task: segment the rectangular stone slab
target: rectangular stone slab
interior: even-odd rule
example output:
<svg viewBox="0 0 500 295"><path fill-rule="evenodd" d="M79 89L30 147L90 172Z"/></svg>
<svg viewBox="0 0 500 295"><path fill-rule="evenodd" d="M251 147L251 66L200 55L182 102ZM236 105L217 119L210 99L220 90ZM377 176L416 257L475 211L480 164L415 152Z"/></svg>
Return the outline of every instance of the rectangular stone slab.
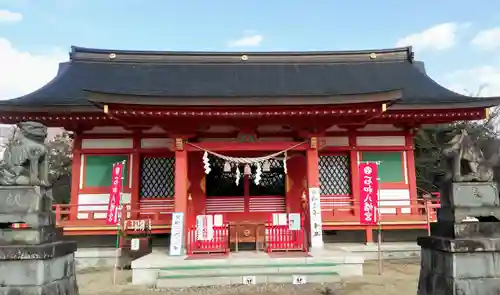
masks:
<svg viewBox="0 0 500 295"><path fill-rule="evenodd" d="M76 277L72 276L63 279L46 284L42 285L34 286L0 286L0 295L78 295L79 293Z"/></svg>
<svg viewBox="0 0 500 295"><path fill-rule="evenodd" d="M77 250L77 243L73 241L60 241L56 242L38 245L12 245L0 246L0 263L3 263L2 260L40 260L51 259L73 253Z"/></svg>
<svg viewBox="0 0 500 295"><path fill-rule="evenodd" d="M62 228L56 228L52 226L47 226L36 229L0 229L0 245L25 244L30 244L34 245L38 244L54 242L61 239L62 235Z"/></svg>
<svg viewBox="0 0 500 295"><path fill-rule="evenodd" d="M500 222L475 222L475 221L459 223L442 221L431 224L431 235L434 236L444 237L457 239L458 238L500 238Z"/></svg>
<svg viewBox="0 0 500 295"><path fill-rule="evenodd" d="M47 193L47 191L43 188L35 186L0 186L0 213L27 213L48 212L52 212L52 198Z"/></svg>
<svg viewBox="0 0 500 295"><path fill-rule="evenodd" d="M463 182L461 183L452 183L448 186L446 186L441 195L440 200L442 207L489 207L500 206L500 203L498 189L496 183L492 182Z"/></svg>
<svg viewBox="0 0 500 295"><path fill-rule="evenodd" d="M464 239L454 239L442 237L428 236L423 237L417 237L417 244L423 248L427 248L446 252L459 253L486 252L500 252L500 238L480 238L472 239L474 238Z"/></svg>
<svg viewBox="0 0 500 295"><path fill-rule="evenodd" d="M500 206L494 207L488 207L455 207L454 208L448 207L443 207L439 208L437 214L438 222L450 222L461 223L468 217L484 217L493 216L500 220Z"/></svg>
<svg viewBox="0 0 500 295"><path fill-rule="evenodd" d="M457 279L449 278L429 272L425 272L422 270L419 278L417 295L487 295L500 294L500 278L485 278L463 279Z"/></svg>
<svg viewBox="0 0 500 295"><path fill-rule="evenodd" d="M49 226L55 226L55 222L56 220L54 212L45 212L43 213L20 213L0 214L0 224L5 223L23 223L27 224L31 228L39 228Z"/></svg>
<svg viewBox="0 0 500 295"><path fill-rule="evenodd" d="M0 264L0 286L20 286L43 285L75 275L75 267L74 254L72 253L66 255L47 260L17 260L3 261Z"/></svg>
<svg viewBox="0 0 500 295"><path fill-rule="evenodd" d="M422 248L421 255L421 269L446 277L457 279L469 279L485 277L500 277L500 252L492 252L456 253L447 252L426 248Z"/></svg>

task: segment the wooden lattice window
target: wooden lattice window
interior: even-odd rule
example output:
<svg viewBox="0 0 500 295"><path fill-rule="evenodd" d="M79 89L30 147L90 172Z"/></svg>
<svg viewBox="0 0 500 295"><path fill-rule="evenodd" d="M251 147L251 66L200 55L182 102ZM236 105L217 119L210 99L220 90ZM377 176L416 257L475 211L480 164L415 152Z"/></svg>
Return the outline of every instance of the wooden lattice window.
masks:
<svg viewBox="0 0 500 295"><path fill-rule="evenodd" d="M175 158L171 157L142 157L141 165L140 186L140 198L162 198L173 197L175 191L174 187L175 173Z"/></svg>
<svg viewBox="0 0 500 295"><path fill-rule="evenodd" d="M331 195L346 196L351 195L350 159L348 155L323 155L319 157L319 165L320 187L322 195Z"/></svg>

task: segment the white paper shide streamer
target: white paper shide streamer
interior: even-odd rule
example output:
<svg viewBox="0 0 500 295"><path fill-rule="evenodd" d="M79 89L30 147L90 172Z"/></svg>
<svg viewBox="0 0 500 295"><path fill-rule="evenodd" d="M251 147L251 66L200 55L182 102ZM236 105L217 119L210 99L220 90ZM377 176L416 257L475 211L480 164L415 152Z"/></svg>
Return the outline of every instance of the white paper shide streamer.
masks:
<svg viewBox="0 0 500 295"><path fill-rule="evenodd" d="M240 164L244 164L244 174L247 175L251 174L252 166L256 167L255 172L254 183L258 186L262 178L262 172L268 172L270 168L269 160L273 159L278 160L283 160L283 165L284 173L287 174L287 162L286 164L288 158L287 151L295 147L289 149L270 154L265 156L259 157L233 157L227 156L214 152L203 149L193 144L190 144L204 151L203 157L202 158L204 166L205 174L209 174L211 170L208 154L210 154L221 159L225 161L224 168L224 172L229 172L234 165L236 167L235 176L235 182L238 186L242 176L240 168ZM281 155L284 157L277 157Z"/></svg>

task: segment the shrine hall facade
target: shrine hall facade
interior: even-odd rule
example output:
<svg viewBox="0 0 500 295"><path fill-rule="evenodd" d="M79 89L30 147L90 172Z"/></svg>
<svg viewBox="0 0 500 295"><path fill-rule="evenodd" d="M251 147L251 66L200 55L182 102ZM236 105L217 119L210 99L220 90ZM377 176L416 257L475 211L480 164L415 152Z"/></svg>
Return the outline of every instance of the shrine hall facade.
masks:
<svg viewBox="0 0 500 295"><path fill-rule="evenodd" d="M61 63L56 77L37 91L18 98L0 102L0 122L8 124L30 120L72 131L74 136L71 193L71 201L64 214L58 212L59 222L67 234L98 235L116 233L115 228L105 225L104 218L109 196L112 163L126 161L123 198L131 210L128 217L141 218L154 210L153 233L169 233L172 212L184 212L187 222L193 222L195 215L222 214L228 222L248 221L265 222L272 213L303 212L309 188L320 187L322 226L323 230L366 230L370 242L372 227L360 225L360 192L358 163L369 161L379 162L380 193L382 229L425 228L426 218L415 205L419 196L416 181L413 136L422 125L483 119L488 115L488 108L499 103L497 98L469 97L455 93L438 84L427 75L422 63L415 61L412 48L333 52L167 52L108 50L73 47L68 62ZM259 174L255 165L245 165L245 160L274 155L262 161Z"/></svg>

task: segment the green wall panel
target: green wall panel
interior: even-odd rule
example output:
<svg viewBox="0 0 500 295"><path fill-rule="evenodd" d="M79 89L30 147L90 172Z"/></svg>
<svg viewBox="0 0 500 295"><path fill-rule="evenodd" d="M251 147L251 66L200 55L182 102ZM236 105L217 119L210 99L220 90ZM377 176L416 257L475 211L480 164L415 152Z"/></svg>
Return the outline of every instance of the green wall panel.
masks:
<svg viewBox="0 0 500 295"><path fill-rule="evenodd" d="M402 152L363 152L361 157L363 162L380 162L379 169L379 178L382 183L400 183L405 182L403 167L403 157Z"/></svg>
<svg viewBox="0 0 500 295"><path fill-rule="evenodd" d="M86 155L85 158L85 164L84 187L106 187L111 186L112 167L115 163L129 159L127 155ZM124 179L124 185L127 186L128 184L128 163L126 163L125 168L123 173Z"/></svg>

